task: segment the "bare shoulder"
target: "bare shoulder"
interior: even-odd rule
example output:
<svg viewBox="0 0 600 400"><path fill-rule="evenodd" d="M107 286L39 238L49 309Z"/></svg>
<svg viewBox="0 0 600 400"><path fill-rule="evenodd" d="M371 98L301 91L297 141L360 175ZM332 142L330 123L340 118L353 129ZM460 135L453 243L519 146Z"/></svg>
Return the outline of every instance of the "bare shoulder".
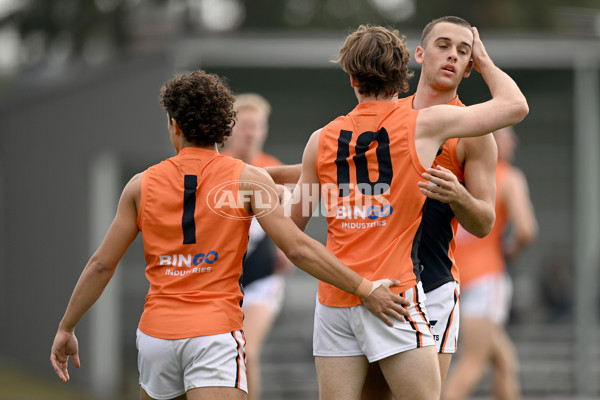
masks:
<svg viewBox="0 0 600 400"><path fill-rule="evenodd" d="M307 144L306 149L309 150L316 150L318 147L319 140L322 129L323 128L320 128L312 133Z"/></svg>
<svg viewBox="0 0 600 400"><path fill-rule="evenodd" d="M266 182L272 180L268 172L261 168L246 164L243 169L240 177L242 181L255 182Z"/></svg>
<svg viewBox="0 0 600 400"><path fill-rule="evenodd" d="M141 191L141 185L143 177L143 171L133 176L126 185L123 191L123 196L128 196L135 198L139 198Z"/></svg>

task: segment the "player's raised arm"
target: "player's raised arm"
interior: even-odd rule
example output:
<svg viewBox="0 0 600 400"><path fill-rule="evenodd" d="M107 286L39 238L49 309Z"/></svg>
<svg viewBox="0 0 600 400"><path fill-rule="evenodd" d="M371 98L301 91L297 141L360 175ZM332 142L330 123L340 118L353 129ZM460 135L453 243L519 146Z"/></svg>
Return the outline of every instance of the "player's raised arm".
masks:
<svg viewBox="0 0 600 400"><path fill-rule="evenodd" d="M440 143L451 137L462 137L479 136L519 122L529 113L528 105L525 97L514 80L507 74L495 65L487 53L476 28L473 28L474 39L472 56L475 68L481 73L491 92L492 99L486 102L477 104L467 107L455 107L448 105L437 105L420 111L417 121L417 136L434 137Z"/></svg>

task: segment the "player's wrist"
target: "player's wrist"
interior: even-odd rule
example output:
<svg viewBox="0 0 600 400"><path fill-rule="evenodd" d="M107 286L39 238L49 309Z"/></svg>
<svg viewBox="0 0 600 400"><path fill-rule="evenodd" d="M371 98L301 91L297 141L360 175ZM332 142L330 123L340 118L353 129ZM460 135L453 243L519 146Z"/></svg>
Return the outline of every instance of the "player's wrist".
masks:
<svg viewBox="0 0 600 400"><path fill-rule="evenodd" d="M361 281L355 291L354 294L363 299L367 298L372 292L374 289L374 283L367 279L363 277Z"/></svg>

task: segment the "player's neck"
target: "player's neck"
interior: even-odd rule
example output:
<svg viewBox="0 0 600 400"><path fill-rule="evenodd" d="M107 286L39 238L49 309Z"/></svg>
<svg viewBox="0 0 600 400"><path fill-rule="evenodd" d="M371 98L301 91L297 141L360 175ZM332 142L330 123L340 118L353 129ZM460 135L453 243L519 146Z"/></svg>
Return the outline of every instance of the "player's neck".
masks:
<svg viewBox="0 0 600 400"><path fill-rule="evenodd" d="M428 85L422 84L420 80L413 101L413 109L421 109L430 107L435 105L446 104L450 103L455 98L457 94L456 88L444 91L437 90Z"/></svg>
<svg viewBox="0 0 600 400"><path fill-rule="evenodd" d="M364 96L360 94L357 93L357 97L359 104L362 103L374 101L380 101L397 102L398 100L398 96L397 94L392 96Z"/></svg>
<svg viewBox="0 0 600 400"><path fill-rule="evenodd" d="M178 153L185 148L199 148L207 150L218 151L218 147L216 143L211 145L201 145L203 146L192 144L186 141L183 141L185 142L180 143L177 153Z"/></svg>

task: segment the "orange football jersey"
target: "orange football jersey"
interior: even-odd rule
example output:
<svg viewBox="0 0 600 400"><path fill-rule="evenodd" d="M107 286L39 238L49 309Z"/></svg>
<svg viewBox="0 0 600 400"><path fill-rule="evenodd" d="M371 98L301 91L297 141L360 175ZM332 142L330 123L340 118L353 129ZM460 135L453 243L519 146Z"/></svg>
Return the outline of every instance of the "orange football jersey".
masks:
<svg viewBox="0 0 600 400"><path fill-rule="evenodd" d="M181 150L178 155L149 168L143 173L138 225L142 233L146 263L146 275L150 285L139 327L141 331L151 336L166 339L176 339L218 334L242 329L243 314L240 305L243 297L239 282L242 271L242 262L247 246L248 234L251 218L237 201L240 175L246 164L213 151L194 147L188 147Z"/></svg>
<svg viewBox="0 0 600 400"><path fill-rule="evenodd" d="M400 293L414 286L418 281L419 269L416 257L424 196L419 192L417 184L424 170L417 156L414 138L416 119L419 111L400 107L396 102L373 101L360 104L346 116L339 117L321 130L315 168L321 184L323 202L327 213L328 229L327 247L345 264L367 279L395 278L401 281L401 286L391 288L394 293ZM323 282L319 282L319 301L326 306L351 307L361 303L360 299Z"/></svg>

